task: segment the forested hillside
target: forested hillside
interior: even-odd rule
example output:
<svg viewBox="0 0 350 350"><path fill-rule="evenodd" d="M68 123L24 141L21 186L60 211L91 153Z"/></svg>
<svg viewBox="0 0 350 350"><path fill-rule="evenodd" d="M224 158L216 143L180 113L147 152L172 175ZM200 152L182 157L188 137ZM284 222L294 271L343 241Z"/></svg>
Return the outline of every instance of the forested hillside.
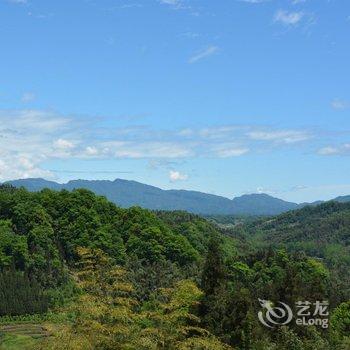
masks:
<svg viewBox="0 0 350 350"><path fill-rule="evenodd" d="M275 217L265 218L261 218L246 224L237 227L237 232L243 231L261 242L265 242L269 244L286 246L291 250L304 250L311 255L330 260L335 259L342 251L345 257L350 257L349 253L350 245L350 203L342 203L333 201L315 206L308 206L302 209L288 212ZM336 252L336 257L331 254Z"/></svg>
<svg viewBox="0 0 350 350"><path fill-rule="evenodd" d="M320 218L331 218L329 225L325 225L323 242L327 240L346 250L349 243L346 229L348 225L346 205L309 208L282 216L224 229L196 215L183 212L153 212L136 207L124 209L86 190L30 192L8 186L1 186L0 193L0 347L6 350L10 335L1 330L1 324L26 320L35 323L30 329L43 328L45 336L38 338L29 337L30 341L17 349L201 349L282 350L349 349L350 305L347 281L341 279L341 264L328 265L309 250L310 257L302 252L303 246L289 245L294 239L279 240L283 225L296 229L295 237L303 243L301 232L307 232L300 219L315 224L314 237ZM285 302L292 306L299 300L330 300L331 328L327 330L317 327L299 327L292 323L287 326L267 328L259 322L257 315L261 307L259 299ZM271 234L272 247L267 247L263 239ZM342 285L343 289L335 288L335 283ZM336 241L332 240L332 232L336 233Z"/></svg>
<svg viewBox="0 0 350 350"><path fill-rule="evenodd" d="M236 226L234 232L248 238L252 244L258 247L266 247L285 248L290 252L303 252L322 261L332 271L331 275L334 280L335 286L348 295L350 291L350 203L346 202L343 203L332 201L315 206L308 206L298 210L288 212L275 217L265 218L261 218L251 222Z"/></svg>

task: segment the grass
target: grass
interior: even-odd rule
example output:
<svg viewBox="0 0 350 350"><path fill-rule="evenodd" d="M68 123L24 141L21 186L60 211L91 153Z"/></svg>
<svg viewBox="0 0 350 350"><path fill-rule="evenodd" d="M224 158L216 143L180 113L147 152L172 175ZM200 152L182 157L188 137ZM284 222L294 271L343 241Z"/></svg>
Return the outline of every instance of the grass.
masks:
<svg viewBox="0 0 350 350"><path fill-rule="evenodd" d="M46 338L50 336L51 332L49 331L47 325L35 323L30 323L26 322L24 323L12 323L5 325L0 325L0 350L30 350L36 348L35 345L39 344L41 340Z"/></svg>
<svg viewBox="0 0 350 350"><path fill-rule="evenodd" d="M0 335L0 350L29 350L34 348L34 347L40 340L32 338L32 337L28 335L14 334L6 333L8 334L4 334Z"/></svg>
<svg viewBox="0 0 350 350"><path fill-rule="evenodd" d="M69 312L49 312L45 314L9 316L0 316L0 350L33 350L45 339L53 334L58 325L64 323L69 322L75 315Z"/></svg>

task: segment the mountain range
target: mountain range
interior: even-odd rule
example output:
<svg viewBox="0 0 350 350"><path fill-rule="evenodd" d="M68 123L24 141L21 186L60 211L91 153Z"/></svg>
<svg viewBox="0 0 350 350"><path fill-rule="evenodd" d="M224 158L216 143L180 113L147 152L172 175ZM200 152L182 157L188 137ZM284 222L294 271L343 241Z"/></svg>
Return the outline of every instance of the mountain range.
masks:
<svg viewBox="0 0 350 350"><path fill-rule="evenodd" d="M276 215L291 210L300 208L306 205L311 205L318 204L321 202L299 204L282 200L266 194L249 194L231 199L216 195L196 191L180 190L165 190L138 182L129 180L117 179L113 181L105 180L73 180L63 184L38 178L32 178L9 181L5 182L15 187L23 187L30 191L39 191L45 188L56 190L71 190L81 188L88 189L99 195L103 195L113 202L120 206L125 208L137 205L152 210L183 210L197 214L228 215ZM335 198L336 201L343 202L350 201L350 196L344 196Z"/></svg>

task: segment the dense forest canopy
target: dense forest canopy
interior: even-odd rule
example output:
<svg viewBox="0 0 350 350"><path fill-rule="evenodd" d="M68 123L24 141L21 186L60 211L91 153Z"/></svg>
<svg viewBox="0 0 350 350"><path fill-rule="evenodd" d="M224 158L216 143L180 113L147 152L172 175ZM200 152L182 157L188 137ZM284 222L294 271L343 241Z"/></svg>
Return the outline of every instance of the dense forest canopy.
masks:
<svg viewBox="0 0 350 350"><path fill-rule="evenodd" d="M35 342L31 349L240 349L310 349L350 349L350 281L349 276L350 204L329 203L283 214L279 216L234 222L227 221L228 225L217 225L214 218L208 220L186 212L151 211L135 207L123 209L85 189L56 191L45 189L37 193L2 185L0 192L0 314L4 320L29 315L60 315L59 321L52 322L51 335ZM259 322L257 315L261 307L259 300L282 301L294 308L298 300L313 302L329 300L331 326L328 330L316 326L300 327L294 323L269 329Z"/></svg>

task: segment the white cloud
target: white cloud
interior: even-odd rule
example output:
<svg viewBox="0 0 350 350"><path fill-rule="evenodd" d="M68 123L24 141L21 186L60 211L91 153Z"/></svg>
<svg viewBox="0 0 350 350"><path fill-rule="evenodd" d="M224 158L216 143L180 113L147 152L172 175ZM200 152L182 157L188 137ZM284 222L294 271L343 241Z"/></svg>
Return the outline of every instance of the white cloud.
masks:
<svg viewBox="0 0 350 350"><path fill-rule="evenodd" d="M186 6L182 0L158 0L160 4L171 6L172 8L176 10L185 9L191 9L191 7L187 5Z"/></svg>
<svg viewBox="0 0 350 350"><path fill-rule="evenodd" d="M350 155L350 144L344 144L337 147L331 146L324 147L318 150L318 154L321 155L329 156L336 155Z"/></svg>
<svg viewBox="0 0 350 350"><path fill-rule="evenodd" d="M70 127L70 118L61 117L54 113L49 111L31 110L10 110L8 111L4 110L0 111L0 119L3 125L11 125L14 129L23 130L31 130L34 132L48 133Z"/></svg>
<svg viewBox="0 0 350 350"><path fill-rule="evenodd" d="M187 61L191 64L192 64L204 58L212 55L216 53L219 49L217 46L214 46L212 45L194 55Z"/></svg>
<svg viewBox="0 0 350 350"><path fill-rule="evenodd" d="M237 1L246 2L250 4L262 4L260 3L271 1L269 0L239 0Z"/></svg>
<svg viewBox="0 0 350 350"><path fill-rule="evenodd" d="M169 174L169 178L172 182L179 181L183 181L188 179L188 175L187 174L183 174L178 171L170 170Z"/></svg>
<svg viewBox="0 0 350 350"><path fill-rule="evenodd" d="M227 137L237 130L240 130L241 128L234 126L218 126L220 127L216 127L204 128L199 130L199 135L202 137L212 139L219 139Z"/></svg>
<svg viewBox="0 0 350 350"><path fill-rule="evenodd" d="M335 147L327 146L329 147L324 147L320 149L319 148L318 154L323 155L334 155L339 153L339 149Z"/></svg>
<svg viewBox="0 0 350 350"><path fill-rule="evenodd" d="M26 92L22 95L21 100L21 102L26 103L31 102L35 100L35 94L31 92Z"/></svg>
<svg viewBox="0 0 350 350"><path fill-rule="evenodd" d="M8 2L18 4L25 4L29 2L26 0L8 0Z"/></svg>
<svg viewBox="0 0 350 350"><path fill-rule="evenodd" d="M253 131L247 132L247 136L254 140L267 141L273 141L275 142L289 144L304 141L309 139L313 137L309 133L304 131L290 130L265 131L261 130L257 130Z"/></svg>
<svg viewBox="0 0 350 350"><path fill-rule="evenodd" d="M189 136L193 135L194 131L193 130L189 128L186 128L181 130L178 133L179 136Z"/></svg>
<svg viewBox="0 0 350 350"><path fill-rule="evenodd" d="M60 138L60 139L54 141L54 147L61 150L66 150L73 149L75 146L75 144L71 141Z"/></svg>
<svg viewBox="0 0 350 350"><path fill-rule="evenodd" d="M304 14L303 12L290 12L283 10L279 10L275 13L274 20L275 22L279 22L285 25L294 25L298 24L301 20L303 18Z"/></svg>
<svg viewBox="0 0 350 350"><path fill-rule="evenodd" d="M340 99L334 99L331 103L331 104L333 108L334 109L338 110L342 110L347 109L349 105L348 102Z"/></svg>
<svg viewBox="0 0 350 350"><path fill-rule="evenodd" d="M238 157L243 155L249 152L249 149L247 148L237 147L228 145L225 147L226 146L221 146L215 149L214 150L214 154L220 158L225 158Z"/></svg>
<svg viewBox="0 0 350 350"><path fill-rule="evenodd" d="M184 158L193 156L194 154L191 148L187 147L180 142L158 141L111 141L102 143L103 149L102 153L106 156L110 156L118 158L132 158L136 159L155 158Z"/></svg>
<svg viewBox="0 0 350 350"><path fill-rule="evenodd" d="M11 179L26 178L41 177L50 178L54 175L49 171L41 168L39 164L42 160L34 157L30 154L11 154L2 152L2 155L0 152L0 182L6 181Z"/></svg>
<svg viewBox="0 0 350 350"><path fill-rule="evenodd" d="M162 4L172 5L176 5L182 2L179 0L160 0L158 1Z"/></svg>
<svg viewBox="0 0 350 350"><path fill-rule="evenodd" d="M255 4L267 2L272 1L270 0L239 0L237 1L248 3Z"/></svg>
<svg viewBox="0 0 350 350"><path fill-rule="evenodd" d="M258 152L264 149L271 152L282 147L293 147L303 141L307 141L315 136L309 130L279 129L269 129L259 126L218 125L204 128L186 127L179 130L164 130L135 125L120 127L101 127L98 120L91 118L79 118L62 116L51 111L29 110L0 110L0 165L1 180L18 177L49 176L53 175L44 168L45 162L60 159L103 159L107 160L116 159L136 159L153 160L165 162L176 162L196 157L230 158ZM340 153L346 153L347 146L342 145ZM326 154L328 150L322 150L319 154ZM303 143L304 148L309 144Z"/></svg>
<svg viewBox="0 0 350 350"><path fill-rule="evenodd" d="M85 149L87 157L88 156L94 156L92 157L98 156L99 152L99 151L96 147L88 146Z"/></svg>
<svg viewBox="0 0 350 350"><path fill-rule="evenodd" d="M53 157L57 151L54 146L54 142L57 133L64 133L69 124L69 119L56 115L52 112L48 112L31 110L24 110L20 111L0 111L0 181L16 178L41 177L51 177L52 173L40 167L44 161ZM6 125L6 129L1 129L1 125Z"/></svg>

